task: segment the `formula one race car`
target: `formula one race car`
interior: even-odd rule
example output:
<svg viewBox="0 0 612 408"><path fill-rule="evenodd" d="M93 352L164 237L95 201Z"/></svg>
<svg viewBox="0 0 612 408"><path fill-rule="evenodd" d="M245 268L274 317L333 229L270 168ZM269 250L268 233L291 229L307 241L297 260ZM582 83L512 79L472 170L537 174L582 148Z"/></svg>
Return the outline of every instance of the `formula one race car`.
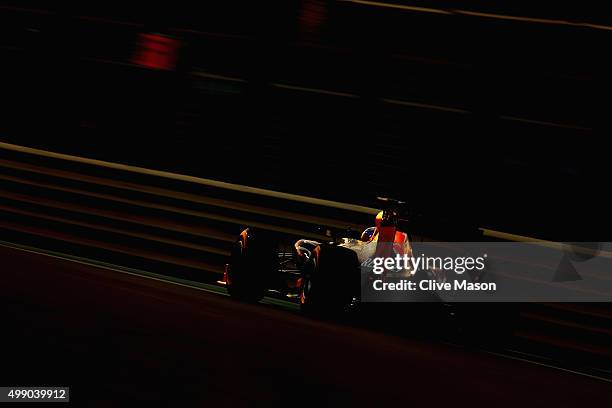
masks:
<svg viewBox="0 0 612 408"><path fill-rule="evenodd" d="M364 230L358 238L341 238L326 243L307 239L300 239L291 244L283 243L281 238L265 231L248 228L242 231L232 251L230 263L226 265L224 280L228 291L232 297L245 301L258 302L270 291L291 298L297 298L303 311L308 312L326 311L326 313L347 310L359 303L361 284L361 265L364 260L377 256L384 257L391 253L411 256L412 250L408 233L401 230L398 208L403 203L389 199L382 199L388 208L377 214L375 221L375 225Z"/></svg>
<svg viewBox="0 0 612 408"><path fill-rule="evenodd" d="M225 267L224 282L231 297L245 302L257 302L268 294L297 300L303 312L310 315L329 317L351 311L361 310L393 312L389 315L405 309L397 304L405 299L385 299L391 308L375 306L381 300L372 300L372 284L382 277L382 282L395 283L410 280L416 284L422 281L433 282L446 282L449 276L436 268L390 269L392 273L373 276L367 266L369 261L378 258L413 257L412 238L408 230L420 235L433 231L432 235L449 241L454 240L477 241L482 239L481 232L457 223L416 221L414 216L407 219L400 215L403 202L382 198L387 208L377 214L374 226L365 229L359 236L319 241L303 239L287 243L287 238L267 231L248 228L242 231L233 248L230 261ZM484 332L489 340L497 336L504 337L513 330L518 317L518 308L509 302L483 305L471 302L461 303L446 299L436 290L424 290L410 299L410 311L419 310L424 313L412 313L413 321L420 315L424 323L441 320L427 318L433 314L452 324L441 326L477 337ZM486 275L472 275L465 273L464 278L477 282L486 279ZM414 301L421 303L425 306L415 309ZM417 248L422 247L423 242L419 242Z"/></svg>

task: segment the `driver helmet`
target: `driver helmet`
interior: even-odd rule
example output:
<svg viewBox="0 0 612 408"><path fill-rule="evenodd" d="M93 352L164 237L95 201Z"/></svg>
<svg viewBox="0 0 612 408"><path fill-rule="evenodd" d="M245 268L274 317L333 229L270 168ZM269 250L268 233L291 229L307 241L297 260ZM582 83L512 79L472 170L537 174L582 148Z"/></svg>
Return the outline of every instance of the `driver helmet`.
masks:
<svg viewBox="0 0 612 408"><path fill-rule="evenodd" d="M376 233L377 229L378 228L374 226L372 227L367 228L362 232L361 237L360 236L361 241L367 242L371 241L374 237Z"/></svg>

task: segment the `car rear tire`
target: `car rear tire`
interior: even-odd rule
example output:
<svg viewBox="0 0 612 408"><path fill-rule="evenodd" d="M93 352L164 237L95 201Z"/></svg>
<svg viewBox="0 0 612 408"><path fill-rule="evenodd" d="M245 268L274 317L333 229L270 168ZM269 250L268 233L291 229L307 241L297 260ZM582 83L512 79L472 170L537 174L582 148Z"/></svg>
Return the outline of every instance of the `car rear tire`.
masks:
<svg viewBox="0 0 612 408"><path fill-rule="evenodd" d="M254 303L260 301L266 293L269 285L269 277L276 267L277 256L276 249L273 243L263 239L249 237L248 241L240 239L236 242L232 250L230 262L227 271L227 290L231 297L242 301Z"/></svg>
<svg viewBox="0 0 612 408"><path fill-rule="evenodd" d="M332 316L349 309L358 293L360 281L360 274L359 265L356 254L352 251L342 247L324 246L318 246L318 256L314 255L304 268L300 289L300 302L301 310L307 314L321 316Z"/></svg>

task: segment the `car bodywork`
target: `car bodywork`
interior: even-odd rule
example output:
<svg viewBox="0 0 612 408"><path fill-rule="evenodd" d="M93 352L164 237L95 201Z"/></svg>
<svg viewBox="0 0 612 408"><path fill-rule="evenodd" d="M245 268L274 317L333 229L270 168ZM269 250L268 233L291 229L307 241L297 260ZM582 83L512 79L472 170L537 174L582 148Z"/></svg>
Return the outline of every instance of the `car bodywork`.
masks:
<svg viewBox="0 0 612 408"><path fill-rule="evenodd" d="M316 285L318 298L317 303L326 303L329 308L335 297L341 298L342 308L359 302L360 267L366 260L376 257L412 255L412 250L409 235L398 226L399 215L393 209L379 212L375 219L375 226L365 229L359 238L349 237L319 241L305 238L287 242L286 238L247 228L240 233L230 261L225 267L224 282L232 296L246 300L256 301L266 294L272 294L298 300L302 306L315 301L307 298L313 285Z"/></svg>

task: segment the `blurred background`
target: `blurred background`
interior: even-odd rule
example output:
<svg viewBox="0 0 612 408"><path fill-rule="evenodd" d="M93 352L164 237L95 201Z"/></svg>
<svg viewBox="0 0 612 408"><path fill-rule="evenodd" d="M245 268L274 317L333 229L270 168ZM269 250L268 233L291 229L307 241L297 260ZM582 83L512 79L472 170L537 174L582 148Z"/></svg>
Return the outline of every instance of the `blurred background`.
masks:
<svg viewBox="0 0 612 408"><path fill-rule="evenodd" d="M603 3L576 2L566 5L551 2L419 1L359 1L287 0L280 2L173 2L116 4L91 0L78 5L50 5L35 1L0 1L0 88L4 102L0 122L0 141L301 194L370 205L378 194L408 200L412 210L426 216L458 219L481 226L557 240L604 240L607 233L607 198L610 72L609 54L612 31Z"/></svg>
<svg viewBox="0 0 612 408"><path fill-rule="evenodd" d="M1 362L7 385L71 385L74 399L101 402L131 400L169 406L196 399L243 406L327 405L394 404L406 395L429 405L454 400L516 406L531 401L574 407L609 393L612 363L611 303L553 303L476 307L458 317L445 306L399 309L406 318L339 322L303 318L280 291L257 306L227 301L221 279L239 233L247 226L296 238L328 239L322 231L361 233L382 205L376 195L408 201L408 231L413 241L528 241L534 237L556 241L610 241L609 165L611 44L612 24L605 2L386 0L337 0L118 2L92 0L80 3L0 0L0 302L7 318L2 344L10 351ZM518 276L536 287L575 280L577 290L597 286L597 295L608 295L609 274L592 275L584 266L603 246L596 242L586 246L588 256L565 245L553 265L538 265L548 276L533 276L523 262L515 268ZM93 163L84 157L178 173L170 175ZM180 174L241 184L230 187ZM322 198L361 206L317 201L302 196ZM244 185L275 190L256 193ZM480 236L478 227L494 230ZM79 156L59 157L49 151ZM302 195L289 198L278 191Z"/></svg>

